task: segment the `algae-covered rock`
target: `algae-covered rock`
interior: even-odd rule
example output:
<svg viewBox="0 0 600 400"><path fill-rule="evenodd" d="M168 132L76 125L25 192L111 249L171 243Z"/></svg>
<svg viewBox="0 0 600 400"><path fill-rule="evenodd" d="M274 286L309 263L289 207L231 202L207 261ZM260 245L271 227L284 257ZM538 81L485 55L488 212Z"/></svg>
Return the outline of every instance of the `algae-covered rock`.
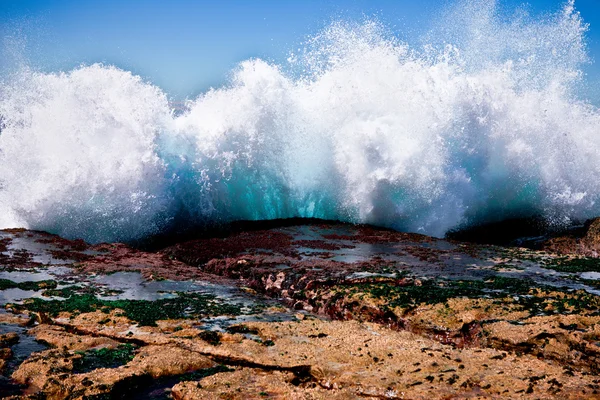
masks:
<svg viewBox="0 0 600 400"><path fill-rule="evenodd" d="M576 275L600 265L594 257L562 256L526 249L476 245L370 228L324 224L320 226L290 227L235 233L224 238L195 239L157 252L146 252L118 244L80 247L39 234L31 236L65 246L56 255L72 261L68 278L53 279L57 286L31 298L9 304L0 322L19 326L22 341L29 335L53 348L31 355L11 373L15 383L26 385L27 396L51 399L91 399L140 397L152 391L178 399L254 398L309 399L385 398L436 399L482 398L573 399L599 398L600 297L595 294L594 278ZM208 284L203 290L159 292L154 299L131 299L109 287L99 288L88 274L121 271L130 268L141 271L143 291L168 273L183 279L209 277L225 293L236 292L235 300L216 294ZM15 340L6 335L4 353L13 352ZM18 260L11 258L10 268L19 268ZM18 232L20 241L28 238L26 231ZM592 240L594 224L587 229ZM68 253L87 249L79 256Z"/></svg>
<svg viewBox="0 0 600 400"><path fill-rule="evenodd" d="M270 372L247 368L242 368L229 373L214 375L203 379L197 382L190 381L179 383L172 388L172 395L175 400L221 399L225 398L233 400L258 399L324 399L337 400L359 398L353 390L344 389L324 388L314 385L310 387L300 386L296 383L294 373L276 371Z"/></svg>

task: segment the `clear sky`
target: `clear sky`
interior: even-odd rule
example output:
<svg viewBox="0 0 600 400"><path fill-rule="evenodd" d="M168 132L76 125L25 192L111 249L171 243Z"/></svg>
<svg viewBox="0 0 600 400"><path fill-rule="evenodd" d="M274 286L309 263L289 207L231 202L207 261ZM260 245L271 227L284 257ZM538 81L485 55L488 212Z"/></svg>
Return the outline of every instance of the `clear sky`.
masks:
<svg viewBox="0 0 600 400"><path fill-rule="evenodd" d="M447 1L433 0L347 0L343 1L227 0L211 1L169 0L0 0L0 32L4 39L18 40L24 48L22 52L33 67L48 71L67 70L82 64L101 62L127 69L158 85L175 98L193 96L213 86L218 86L227 81L228 73L239 62L252 56L280 62L307 37L336 19L359 20L373 16L390 28L402 39L410 40L426 31ZM588 37L589 53L596 62L586 68L592 85L600 85L600 0L576 0L576 6L590 26ZM559 0L497 0L503 8L512 9L526 3L532 15L558 11L564 2Z"/></svg>

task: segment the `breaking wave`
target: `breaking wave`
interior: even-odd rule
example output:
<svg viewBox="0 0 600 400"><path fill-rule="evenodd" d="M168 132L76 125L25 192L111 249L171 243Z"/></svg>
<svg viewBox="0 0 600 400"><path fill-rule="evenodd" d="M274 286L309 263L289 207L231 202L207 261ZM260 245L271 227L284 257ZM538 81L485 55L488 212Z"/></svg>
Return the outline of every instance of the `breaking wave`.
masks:
<svg viewBox="0 0 600 400"><path fill-rule="evenodd" d="M96 64L61 73L42 73L24 67L3 77L0 83L0 227L22 226L95 241L134 240L178 226L247 219L254 220L295 217L310 217L368 223L440 236L458 226L522 216L542 215L555 224L600 215L600 110L577 96L577 88L586 83L580 68L588 61L585 43L586 26L570 1L554 15L533 18L521 12L504 16L492 0L461 1L417 44L404 43L376 21L333 23L305 43L302 49L280 65L254 58L240 63L227 86L209 91L188 102L182 114L173 112L165 92L129 72L114 67Z"/></svg>

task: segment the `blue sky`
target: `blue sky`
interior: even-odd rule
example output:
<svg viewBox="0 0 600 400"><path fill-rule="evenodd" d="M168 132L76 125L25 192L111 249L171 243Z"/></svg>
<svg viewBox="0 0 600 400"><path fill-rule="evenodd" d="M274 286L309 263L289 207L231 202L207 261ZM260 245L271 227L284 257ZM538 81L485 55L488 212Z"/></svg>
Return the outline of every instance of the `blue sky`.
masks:
<svg viewBox="0 0 600 400"><path fill-rule="evenodd" d="M316 0L289 1L261 0L252 1L232 0L208 1L174 0L168 1L146 0L0 0L0 32L3 38L17 38L24 47L23 53L33 67L48 71L67 70L82 64L102 62L130 70L161 87L174 98L193 96L213 86L218 86L226 82L231 69L239 62L253 56L280 62L308 36L317 32L332 20L343 19L359 20L374 16L390 28L401 38L410 41L425 31L440 14L444 2L437 0L350 0L346 1ZM591 26L588 35L589 53L596 62L586 68L591 86L600 84L600 0L576 0L576 7ZM510 10L525 3L532 14L541 14L557 11L564 2L557 0L498 0L502 7Z"/></svg>

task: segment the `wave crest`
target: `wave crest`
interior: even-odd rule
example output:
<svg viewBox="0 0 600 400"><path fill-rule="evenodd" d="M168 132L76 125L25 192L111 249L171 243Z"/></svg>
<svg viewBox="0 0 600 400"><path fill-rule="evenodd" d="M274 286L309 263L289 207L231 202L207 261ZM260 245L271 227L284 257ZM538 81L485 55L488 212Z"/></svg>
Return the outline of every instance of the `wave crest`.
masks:
<svg viewBox="0 0 600 400"><path fill-rule="evenodd" d="M598 215L600 191L600 110L576 97L576 89L582 78L581 67L587 60L584 35L587 28L570 1L558 14L535 20L522 14L507 19L498 12L494 1L460 2L439 27L426 36L426 45L414 47L400 41L377 22L352 23L336 22L309 40L298 54L291 54L287 65L277 65L257 59L242 62L228 86L210 91L189 102L183 114L174 114L163 91L126 71L103 65L84 66L67 73L51 74L22 70L0 85L0 111L3 123L0 139L0 226L21 225L94 241L133 240L173 226L235 220L310 217L369 223L439 236L460 225L542 214L555 224Z"/></svg>

